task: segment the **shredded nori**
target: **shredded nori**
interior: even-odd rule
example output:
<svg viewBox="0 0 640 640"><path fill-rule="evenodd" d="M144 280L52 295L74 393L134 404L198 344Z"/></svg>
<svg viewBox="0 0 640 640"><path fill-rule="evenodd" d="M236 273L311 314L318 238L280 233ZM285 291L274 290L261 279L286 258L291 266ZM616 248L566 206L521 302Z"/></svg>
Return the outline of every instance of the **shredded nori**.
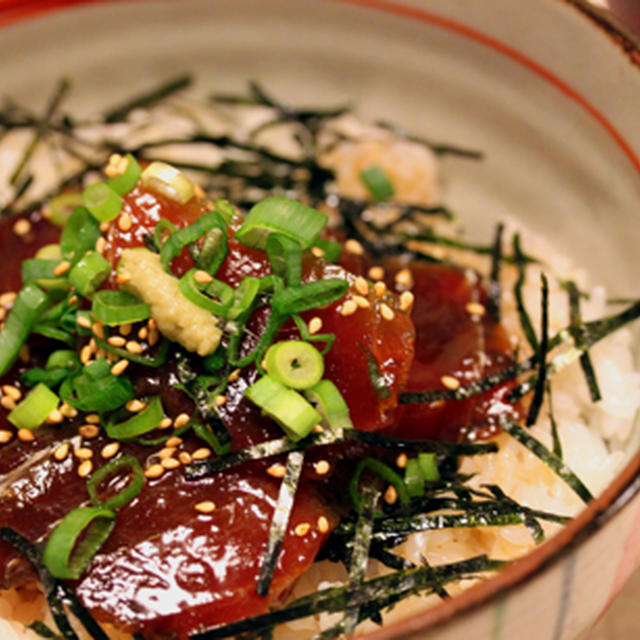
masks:
<svg viewBox="0 0 640 640"><path fill-rule="evenodd" d="M548 331L549 319L548 280L543 272L541 275L541 323L539 348L537 357L538 363L538 367L537 378L533 396L527 417L526 425L531 426L536 423L544 398L547 376L547 357L549 338Z"/></svg>
<svg viewBox="0 0 640 640"><path fill-rule="evenodd" d="M502 296L502 290L500 282L500 272L503 259L502 240L504 225L500 222L496 228L494 240L491 255L491 266L490 277L487 289L486 310L495 323L500 323L500 308Z"/></svg>
<svg viewBox="0 0 640 640"><path fill-rule="evenodd" d="M525 306L522 294L522 290L526 277L526 260L521 248L520 235L515 233L512 240L515 263L518 271L518 277L514 288L514 292L522 330L534 353L539 352L538 340L534 330L528 313Z"/></svg>

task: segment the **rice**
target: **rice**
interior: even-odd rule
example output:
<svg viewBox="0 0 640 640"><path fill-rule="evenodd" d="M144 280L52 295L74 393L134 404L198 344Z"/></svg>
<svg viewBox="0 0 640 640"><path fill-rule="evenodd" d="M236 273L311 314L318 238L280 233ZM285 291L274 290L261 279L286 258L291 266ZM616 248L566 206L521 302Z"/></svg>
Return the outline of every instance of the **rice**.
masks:
<svg viewBox="0 0 640 640"><path fill-rule="evenodd" d="M553 378L553 408L566 463L595 495L603 491L629 457L626 447L640 403L640 375L634 367L631 330L622 328L589 350L602 392L602 401L593 405L577 360ZM334 145L320 158L323 165L335 170L337 191L352 198L364 199L369 196L359 176L360 170L375 163L385 171L394 185L396 201L432 207L442 201L438 163L434 154L420 144L401 139L386 130L366 125L349 116L331 122L331 136L338 132L349 140ZM577 515L584 505L573 491L531 452L505 433L495 437L499 453L463 458L460 472L474 475L470 486L480 489L484 483L498 484L507 495L527 507L567 515ZM417 565L425 558L433 566L484 554L496 559L512 560L523 555L535 546L525 525L517 526L435 530L415 534L397 551ZM543 238L533 235L518 222L506 220L507 233L520 232L524 251L541 259L550 278L549 315L551 334L568 325L569 313L566 294L559 281L570 278L590 294L581 306L586 321L607 315L606 292L602 286L589 286L587 273L575 268ZM29 640L39 637L21 626L39 619L54 627L41 593L34 589L7 590L0 599L0 637L9 640ZM517 276L516 267L505 265L501 272L502 296L502 323L525 357L528 347L521 328L513 289ZM325 561L316 563L295 585L290 600L348 580L343 566ZM166 130L167 122L177 131L189 131L184 117L160 107L150 122L140 113L133 114L131 123L142 122L144 127L133 126L138 141L153 138ZM338 622L343 614L320 614L279 626L274 636L279 640L309 637ZM412 248L467 266L470 279L488 271L489 259L470 252L421 243ZM523 297L534 326L540 325L540 265L528 265ZM387 623L410 615L419 609L437 604L439 597L432 595L407 598L383 616ZM549 408L545 402L531 434L551 449L552 442ZM246 112L243 121L236 123L235 132L246 132L267 118L260 109ZM296 151L288 131L263 138L285 150ZM0 163L0 169L15 163L20 145L15 141L0 150L9 161ZM193 148L175 146L162 157L189 157ZM367 577L382 575L388 570L372 559L369 564ZM446 587L453 596L475 583L469 580ZM446 222L438 223L438 232L457 233L458 229ZM226 116L208 124L219 135ZM377 211L372 206L364 215L390 216L389 210ZM560 525L544 524L546 535L553 535ZM365 633L375 626L369 622L360 625L357 633ZM130 636L109 630L114 640ZM201 121L212 114L199 110ZM189 109L198 110L199 106L189 102ZM122 130L124 140L132 130ZM89 139L93 130L84 132Z"/></svg>

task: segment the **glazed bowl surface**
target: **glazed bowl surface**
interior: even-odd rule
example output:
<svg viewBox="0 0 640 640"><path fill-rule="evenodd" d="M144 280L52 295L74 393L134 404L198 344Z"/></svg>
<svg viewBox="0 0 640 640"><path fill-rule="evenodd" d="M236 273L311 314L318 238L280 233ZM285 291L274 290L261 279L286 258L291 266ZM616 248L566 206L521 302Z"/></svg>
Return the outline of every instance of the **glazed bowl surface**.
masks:
<svg viewBox="0 0 640 640"><path fill-rule="evenodd" d="M587 268L616 295L637 297L640 256L636 246L640 233L640 129L636 115L640 97L640 56L634 40L609 23L596 19L579 1L545 0L340 0L332 1L188 0L157 2L8 2L0 4L0 72L4 93L40 109L59 76L71 76L75 87L69 108L76 113L91 113L180 72L193 72L199 92L243 90L247 79L257 78L285 101L298 104L331 105L350 101L364 117L389 119L422 136L486 151L483 163L458 163L453 172L445 165L447 203L462 215L470 235L488 241L495 222L507 216L521 219L534 231L551 237L556 248ZM640 459L637 430L628 443L626 466L612 485L558 535L490 581L432 609L371 634L371 638L427 637L437 640L576 640L585 635L640 561Z"/></svg>

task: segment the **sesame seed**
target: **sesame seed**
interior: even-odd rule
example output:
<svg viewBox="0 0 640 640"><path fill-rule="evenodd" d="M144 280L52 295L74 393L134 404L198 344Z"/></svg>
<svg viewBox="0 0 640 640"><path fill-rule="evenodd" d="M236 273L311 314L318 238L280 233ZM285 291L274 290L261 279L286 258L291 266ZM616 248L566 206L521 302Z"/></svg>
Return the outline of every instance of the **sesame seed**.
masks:
<svg viewBox="0 0 640 640"><path fill-rule="evenodd" d="M128 341L125 347L127 351L133 354L140 355L143 351L143 349L139 342L133 341Z"/></svg>
<svg viewBox="0 0 640 640"><path fill-rule="evenodd" d="M132 324L130 323L124 323L119 326L119 331L120 335L125 336L127 336L131 333L132 329Z"/></svg>
<svg viewBox="0 0 640 640"><path fill-rule="evenodd" d="M312 428L312 432L315 433L323 433L324 431L324 429L322 425L321 424L317 424Z"/></svg>
<svg viewBox="0 0 640 640"><path fill-rule="evenodd" d="M176 447L165 447L158 452L157 455L160 459L163 459L172 457L176 451Z"/></svg>
<svg viewBox="0 0 640 640"><path fill-rule="evenodd" d="M325 254L324 250L323 250L319 247L315 246L311 248L311 254L318 258L322 258Z"/></svg>
<svg viewBox="0 0 640 640"><path fill-rule="evenodd" d="M119 172L119 168L123 159L123 157L119 154L115 153L110 156L107 164L104 169L104 173L109 177L113 177L125 171Z"/></svg>
<svg viewBox="0 0 640 640"><path fill-rule="evenodd" d="M319 475L325 475L329 472L330 468L330 463L326 460L319 460L315 465L315 472Z"/></svg>
<svg viewBox="0 0 640 640"><path fill-rule="evenodd" d="M382 316L385 320L390 321L394 319L395 315L394 311L385 303L380 304L380 312Z"/></svg>
<svg viewBox="0 0 640 640"><path fill-rule="evenodd" d="M189 465L192 461L191 455L187 452L183 451L178 456L179 461L184 465Z"/></svg>
<svg viewBox="0 0 640 640"><path fill-rule="evenodd" d="M70 262L66 260L63 260L56 266L53 272L53 276L60 276L68 272L71 266Z"/></svg>
<svg viewBox="0 0 640 640"><path fill-rule="evenodd" d="M104 327L102 323L96 322L92 325L92 330L95 335L96 336L101 339L104 339L105 335L104 331Z"/></svg>
<svg viewBox="0 0 640 640"><path fill-rule="evenodd" d="M157 322L154 318L150 318L148 321L147 325L150 331L155 331L157 328Z"/></svg>
<svg viewBox="0 0 640 640"><path fill-rule="evenodd" d="M92 325L91 321L88 317L83 315L79 315L76 320L77 324L82 327L87 329L91 329Z"/></svg>
<svg viewBox="0 0 640 640"><path fill-rule="evenodd" d="M286 471L286 467L280 463L276 463L267 468L267 473L271 476L275 478L284 478Z"/></svg>
<svg viewBox="0 0 640 640"><path fill-rule="evenodd" d="M410 269L406 268L397 272L394 279L397 284L409 288L413 286L414 282L413 275Z"/></svg>
<svg viewBox="0 0 640 640"><path fill-rule="evenodd" d="M415 297L413 293L409 291L404 291L400 296L399 303L400 309L405 312L410 310L413 304Z"/></svg>
<svg viewBox="0 0 640 640"><path fill-rule="evenodd" d="M395 504L398 497L397 492L393 485L389 485L384 495L384 499L387 504Z"/></svg>
<svg viewBox="0 0 640 640"><path fill-rule="evenodd" d="M371 307L369 302L365 297L357 295L352 296L352 300L356 303L359 308L367 308Z"/></svg>
<svg viewBox="0 0 640 640"><path fill-rule="evenodd" d="M294 530L296 536L300 537L304 537L309 531L311 527L312 526L308 523L301 523L296 526Z"/></svg>
<svg viewBox="0 0 640 640"><path fill-rule="evenodd" d="M357 303L351 299L344 302L340 310L340 315L345 316L349 316L353 314L357 311L358 307Z"/></svg>
<svg viewBox="0 0 640 640"><path fill-rule="evenodd" d="M80 358L81 362L86 365L89 361L90 360L93 353L93 350L90 345L86 345L81 349Z"/></svg>
<svg viewBox="0 0 640 640"><path fill-rule="evenodd" d="M111 369L111 374L115 376L122 374L129 365L129 361L125 359L120 359Z"/></svg>
<svg viewBox="0 0 640 640"><path fill-rule="evenodd" d="M174 420L174 428L178 429L184 426L189 422L190 418L189 414L185 413L180 413Z"/></svg>
<svg viewBox="0 0 640 640"><path fill-rule="evenodd" d="M60 413L66 418L72 418L77 417L78 413L77 409L76 409L65 402L63 402L59 409Z"/></svg>
<svg viewBox="0 0 640 640"><path fill-rule="evenodd" d="M399 468L403 469L406 468L407 461L408 459L406 454L403 453L399 455L398 456L396 460L396 464Z"/></svg>
<svg viewBox="0 0 640 640"><path fill-rule="evenodd" d="M47 423L53 424L57 424L61 423L64 419L64 417L60 411L56 408L51 411L46 420Z"/></svg>
<svg viewBox="0 0 640 640"><path fill-rule="evenodd" d="M140 340L145 340L148 338L149 332L148 328L146 327L141 327L138 331L137 335Z"/></svg>
<svg viewBox="0 0 640 640"><path fill-rule="evenodd" d="M375 294L377 297L381 297L386 293L387 289L386 285L383 281L379 281L374 284L374 290Z"/></svg>
<svg viewBox="0 0 640 640"><path fill-rule="evenodd" d="M94 413L95 414L88 414L85 418L85 422L89 423L90 424L99 424L100 422L100 417L99 415Z"/></svg>
<svg viewBox="0 0 640 640"><path fill-rule="evenodd" d="M153 464L145 470L144 475L148 478L153 479L158 478L164 474L165 469L159 464Z"/></svg>
<svg viewBox="0 0 640 640"><path fill-rule="evenodd" d="M104 446L101 451L101 456L106 459L111 458L116 455L120 448L120 442L113 442Z"/></svg>
<svg viewBox="0 0 640 640"><path fill-rule="evenodd" d="M479 316L481 317L485 315L486 311L485 307L481 304L476 302L469 302L465 307L466 311L471 315Z"/></svg>
<svg viewBox="0 0 640 640"><path fill-rule="evenodd" d="M105 250L106 246L106 240L104 236L100 236L97 240L95 245L95 249L97 253L103 254Z"/></svg>
<svg viewBox="0 0 640 640"><path fill-rule="evenodd" d="M87 459L80 464L78 468L77 473L79 477L84 478L91 474L93 469L93 465L92 461Z"/></svg>
<svg viewBox="0 0 640 640"><path fill-rule="evenodd" d="M2 393L12 398L16 402L20 400L22 396L22 392L16 387L12 385L2 385Z"/></svg>
<svg viewBox="0 0 640 640"><path fill-rule="evenodd" d="M212 453L210 449L204 447L198 449L191 454L193 460L204 460L210 457Z"/></svg>
<svg viewBox="0 0 640 640"><path fill-rule="evenodd" d="M317 521L317 525L320 532L322 533L326 533L329 531L330 527L328 519L324 516L320 516Z"/></svg>
<svg viewBox="0 0 640 640"><path fill-rule="evenodd" d="M131 274L127 271L125 269L121 268L118 272L116 278L117 283L120 284L124 284L130 281L131 279Z"/></svg>
<svg viewBox="0 0 640 640"><path fill-rule="evenodd" d="M214 400L215 406L219 407L223 406L227 401L227 400L226 396L222 395L217 395Z"/></svg>
<svg viewBox="0 0 640 640"><path fill-rule="evenodd" d="M17 438L23 442L32 442L35 440L35 436L33 432L27 429L19 429L17 433Z"/></svg>
<svg viewBox="0 0 640 640"><path fill-rule="evenodd" d="M18 295L14 292L6 292L0 296L0 306L7 307L12 304L15 300Z"/></svg>
<svg viewBox="0 0 640 640"><path fill-rule="evenodd" d="M373 280L382 280L384 277L384 270L382 267L378 266L374 266L369 269L368 273L369 277Z"/></svg>
<svg viewBox="0 0 640 640"><path fill-rule="evenodd" d="M241 371L240 369L236 369L230 373L228 377L228 381L230 382L234 382L238 380L240 375Z"/></svg>
<svg viewBox="0 0 640 640"><path fill-rule="evenodd" d="M175 448L180 446L183 442L182 438L176 437L172 437L167 440L165 444L168 447Z"/></svg>
<svg viewBox="0 0 640 640"><path fill-rule="evenodd" d="M9 442L12 438L13 437L13 433L11 431L7 430L0 430L0 444L4 444Z"/></svg>
<svg viewBox="0 0 640 640"><path fill-rule="evenodd" d="M100 429L95 425L88 424L78 427L78 433L82 436L87 439L92 439L98 436Z"/></svg>
<svg viewBox="0 0 640 640"><path fill-rule="evenodd" d="M104 233L109 230L110 224L110 222L106 221L104 221L100 223L99 227L101 232Z"/></svg>
<svg viewBox="0 0 640 640"><path fill-rule="evenodd" d="M366 279L359 275L354 282L354 286L357 291L363 296L368 294L369 290L369 285Z"/></svg>
<svg viewBox="0 0 640 640"><path fill-rule="evenodd" d="M87 448L79 448L75 450L74 451L74 456L82 460L87 460L93 457L93 452L91 449Z"/></svg>
<svg viewBox="0 0 640 640"><path fill-rule="evenodd" d="M148 345L153 346L158 342L159 338L159 332L156 330L150 330L150 331L148 339Z"/></svg>
<svg viewBox="0 0 640 640"><path fill-rule="evenodd" d="M13 227L14 233L18 236L25 236L31 231L32 227L31 222L28 220L23 218L16 221Z"/></svg>
<svg viewBox="0 0 640 640"><path fill-rule="evenodd" d="M28 345L27 344L23 344L19 351L19 357L21 361L25 364L29 362L31 357L30 354L30 349Z"/></svg>
<svg viewBox="0 0 640 640"><path fill-rule="evenodd" d="M355 255L363 255L364 251L361 243L354 239L350 239L346 241L344 246L347 251Z"/></svg>
<svg viewBox="0 0 640 640"><path fill-rule="evenodd" d="M195 510L200 513L207 514L212 513L216 508L215 502L210 501L204 501L195 505Z"/></svg>
<svg viewBox="0 0 640 640"><path fill-rule="evenodd" d="M138 399L132 399L125 404L125 408L129 411L134 413L141 411L147 407L146 403Z"/></svg>
<svg viewBox="0 0 640 640"><path fill-rule="evenodd" d="M118 226L121 231L126 232L130 230L132 226L132 221L130 216L127 212L123 212L118 219Z"/></svg>
<svg viewBox="0 0 640 640"><path fill-rule="evenodd" d="M0 400L0 405L5 409L8 411L12 411L16 406L16 404L14 400L8 396L3 396Z"/></svg>
<svg viewBox="0 0 640 640"><path fill-rule="evenodd" d="M58 461L62 461L67 458L69 453L70 447L69 443L63 443L54 450L53 457Z"/></svg>
<svg viewBox="0 0 640 640"><path fill-rule="evenodd" d="M121 336L112 336L107 339L108 344L113 345L111 346L121 347L125 345L126 343L126 339Z"/></svg>
<svg viewBox="0 0 640 640"><path fill-rule="evenodd" d="M162 465L164 469L169 470L175 469L179 467L181 463L180 462L180 461L174 458L166 458L161 461L161 465Z"/></svg>
<svg viewBox="0 0 640 640"><path fill-rule="evenodd" d="M167 429L171 427L173 422L171 418L166 417L161 420L161 421L158 426L158 429Z"/></svg>
<svg viewBox="0 0 640 640"><path fill-rule="evenodd" d="M213 282L213 278L210 274L203 270L197 270L193 276L195 281L200 284L207 284Z"/></svg>
<svg viewBox="0 0 640 640"><path fill-rule="evenodd" d="M309 320L308 327L309 333L313 335L317 333L322 329L323 323L320 317L315 316Z"/></svg>
<svg viewBox="0 0 640 640"><path fill-rule="evenodd" d="M460 383L458 379L452 376L443 375L440 380L444 387L451 390L455 390L460 387Z"/></svg>

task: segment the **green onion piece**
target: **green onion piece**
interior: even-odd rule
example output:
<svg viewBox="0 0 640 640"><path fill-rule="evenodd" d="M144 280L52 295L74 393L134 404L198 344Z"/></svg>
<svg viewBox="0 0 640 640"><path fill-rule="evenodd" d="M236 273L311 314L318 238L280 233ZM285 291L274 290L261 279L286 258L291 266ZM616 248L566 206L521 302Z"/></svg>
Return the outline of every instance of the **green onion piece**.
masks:
<svg viewBox="0 0 640 640"><path fill-rule="evenodd" d="M62 384L59 391L63 400L78 410L92 412L103 412L117 409L135 397L134 389L130 381L122 376L116 376L110 375L101 379L92 380L83 374L73 379L67 378Z"/></svg>
<svg viewBox="0 0 640 640"><path fill-rule="evenodd" d="M216 373L226 364L226 353L224 348L221 345L215 352L203 358L202 365L205 372L210 373Z"/></svg>
<svg viewBox="0 0 640 640"><path fill-rule="evenodd" d="M174 233L177 228L172 222L164 218L160 218L156 224L153 235L153 242L159 252L162 247L170 235Z"/></svg>
<svg viewBox="0 0 640 640"><path fill-rule="evenodd" d="M122 209L123 202L121 197L105 183L99 182L88 186L84 191L82 196L84 205L95 219L102 222L106 222L114 220L119 214Z"/></svg>
<svg viewBox="0 0 640 640"><path fill-rule="evenodd" d="M304 321L300 315L296 314L292 317L294 321L302 339L309 342L325 342L325 347L319 352L324 356L326 355L332 346L335 339L335 334L331 333L321 333L310 334L307 323Z"/></svg>
<svg viewBox="0 0 640 640"><path fill-rule="evenodd" d="M141 167L132 154L127 153L125 157L128 161L126 169L122 174L109 178L108 183L109 187L119 195L123 196L132 190L138 181L142 172Z"/></svg>
<svg viewBox="0 0 640 640"><path fill-rule="evenodd" d="M319 280L296 286L289 287L275 293L272 298L271 305L279 315L292 315L315 308L327 305L339 299L345 295L349 285L347 281L337 278L331 278L324 280Z"/></svg>
<svg viewBox="0 0 640 640"><path fill-rule="evenodd" d="M417 458L421 473L425 481L430 482L436 481L440 479L440 474L437 462L437 457L435 453L419 453Z"/></svg>
<svg viewBox="0 0 640 640"><path fill-rule="evenodd" d="M83 370L83 374L90 380L97 380L108 377L110 374L110 363L104 358L100 358L86 365ZM83 382L78 383L83 385Z"/></svg>
<svg viewBox="0 0 640 640"><path fill-rule="evenodd" d="M298 242L305 249L314 245L318 236L328 221L328 217L320 212L299 202L280 196L266 198L252 207L247 216L244 223L236 233L235 237L238 241L247 246L259 249L266 250L268 237L272 233L279 233Z"/></svg>
<svg viewBox="0 0 640 640"><path fill-rule="evenodd" d="M142 184L148 188L173 201L184 204L194 197L195 193L195 188L193 182L181 171L175 167L167 163L159 161L154 161L142 172L141 177Z"/></svg>
<svg viewBox="0 0 640 640"><path fill-rule="evenodd" d="M393 196L395 192L392 184L384 170L378 165L370 165L360 171L360 177L362 181L371 193L374 199L378 201L383 201Z"/></svg>
<svg viewBox="0 0 640 640"><path fill-rule="evenodd" d="M32 282L46 290L61 289L69 289L69 283L66 277L60 277L55 275L55 270L60 263L60 259L51 259L36 258L32 259L27 259L22 262L21 269L22 280L24 284Z"/></svg>
<svg viewBox="0 0 640 640"><path fill-rule="evenodd" d="M61 227L65 227L69 220L75 208L83 205L82 194L78 193L64 193L53 198L47 203L46 210L46 217L48 221L57 226Z"/></svg>
<svg viewBox="0 0 640 640"><path fill-rule="evenodd" d="M234 207L228 201L223 198L218 197L215 202L215 209L220 215L222 217L226 224L230 224L236 212Z"/></svg>
<svg viewBox="0 0 640 640"><path fill-rule="evenodd" d="M139 494L144 485L144 472L138 460L134 456L126 455L112 460L92 474L87 484L87 490L94 506L112 510L116 510L129 503ZM125 487L115 495L105 500L101 499L98 493L100 486L106 479L111 478L122 470L128 470L129 481Z"/></svg>
<svg viewBox="0 0 640 640"><path fill-rule="evenodd" d="M277 342L270 346L266 353L266 368L270 377L285 386L295 389L308 389L317 384L322 378L324 371L324 361L319 352L309 343L297 340Z"/></svg>
<svg viewBox="0 0 640 640"><path fill-rule="evenodd" d="M39 259L55 260L59 262L62 258L62 253L61 248L59 244L49 244L42 247L36 252L35 257Z"/></svg>
<svg viewBox="0 0 640 640"><path fill-rule="evenodd" d="M91 561L93 557L109 536L115 524L115 513L109 509L102 507L83 507L71 511L52 532L47 542L43 555L43 561L52 576L61 579L78 580Z"/></svg>
<svg viewBox="0 0 640 640"><path fill-rule="evenodd" d="M323 258L328 262L334 263L338 261L340 257L342 246L340 243L324 238L318 237L314 245L323 251Z"/></svg>
<svg viewBox="0 0 640 640"><path fill-rule="evenodd" d="M76 207L62 233L60 243L63 258L75 262L85 254L88 250L93 250L98 239L102 235L99 223L89 212L85 207Z"/></svg>
<svg viewBox="0 0 640 640"><path fill-rule="evenodd" d="M305 395L312 403L323 418L323 422L333 430L340 429L349 429L353 428L348 407L343 397L333 382L325 379L320 381L316 385L305 391Z"/></svg>
<svg viewBox="0 0 640 640"><path fill-rule="evenodd" d="M72 373L68 368L60 368L46 369L35 367L27 370L20 374L19 381L32 388L41 383L52 389L58 385Z"/></svg>
<svg viewBox="0 0 640 640"><path fill-rule="evenodd" d="M220 250L226 255L227 249L227 226L224 220L217 211L211 211L198 218L193 224L174 232L162 245L160 251L160 258L164 269L168 272L170 272L171 263L173 259L180 255L184 247L195 242L204 235L211 229L218 228L223 232L220 238L223 244Z"/></svg>
<svg viewBox="0 0 640 640"><path fill-rule="evenodd" d="M179 280L179 290L189 301L217 316L224 316L232 304L234 296L234 290L227 284L217 280L204 284L199 284L195 279L195 275L198 269L191 269ZM204 294L203 291L213 296L218 297L218 301Z"/></svg>
<svg viewBox="0 0 640 640"><path fill-rule="evenodd" d="M278 423L292 440L299 440L307 436L311 431L321 420L321 415L297 392L286 388L279 382L267 375L261 378L244 392L246 397L262 409L268 415Z"/></svg>
<svg viewBox="0 0 640 640"><path fill-rule="evenodd" d="M110 438L118 440L124 440L136 437L147 433L157 428L164 417L164 412L161 401L160 396L154 396L146 408L129 419L117 424L108 421L105 426L105 430Z"/></svg>
<svg viewBox="0 0 640 640"><path fill-rule="evenodd" d="M0 376L4 375L14 363L20 349L26 340L34 324L48 302L48 297L40 288L33 284L27 284L20 290L8 315L4 326L0 332Z"/></svg>
<svg viewBox="0 0 640 640"><path fill-rule="evenodd" d="M75 344L74 338L71 333L65 331L46 323L38 323L32 327L32 333L38 334L51 339L60 341L72 346Z"/></svg>
<svg viewBox="0 0 640 640"><path fill-rule="evenodd" d="M150 316L150 310L149 305L140 301L137 297L130 293L121 291L109 290L102 290L95 293L92 298L92 313L97 320L109 326L116 326L125 323L131 323L148 319Z"/></svg>
<svg viewBox="0 0 640 640"><path fill-rule="evenodd" d="M272 269L273 273L285 279L288 286L300 285L302 274L302 249L300 243L284 235L277 233L271 233L267 239L266 249Z"/></svg>
<svg viewBox="0 0 640 640"><path fill-rule="evenodd" d="M101 254L96 251L91 251L83 256L73 267L69 273L68 278L71 285L83 296L88 296L95 292L98 287L107 279L111 272L111 265Z"/></svg>
<svg viewBox="0 0 640 640"><path fill-rule="evenodd" d="M7 418L16 428L33 430L43 424L51 412L58 407L59 401L58 396L54 393L44 384L40 383L8 414Z"/></svg>
<svg viewBox="0 0 640 640"><path fill-rule="evenodd" d="M405 469L404 482L409 496L413 498L424 495L424 480L418 460L415 458L411 458L407 460Z"/></svg>
<svg viewBox="0 0 640 640"><path fill-rule="evenodd" d="M249 310L260 290L260 280L251 276L245 276L235 289L233 302L226 314L227 320L235 320L246 311Z"/></svg>
<svg viewBox="0 0 640 640"><path fill-rule="evenodd" d="M227 240L226 231L216 227L206 232L201 248L195 260L197 267L206 271L211 274L215 274L221 265L225 258L227 253ZM193 255L193 244L190 248Z"/></svg>
<svg viewBox="0 0 640 640"><path fill-rule="evenodd" d="M402 505L407 505L410 501L410 497L404 482L402 478L389 466L371 457L365 458L357 465L349 485L349 494L357 512L361 511L361 501L358 486L362 472L366 469L371 471L377 475L387 483L391 484L396 490L399 500Z"/></svg>

